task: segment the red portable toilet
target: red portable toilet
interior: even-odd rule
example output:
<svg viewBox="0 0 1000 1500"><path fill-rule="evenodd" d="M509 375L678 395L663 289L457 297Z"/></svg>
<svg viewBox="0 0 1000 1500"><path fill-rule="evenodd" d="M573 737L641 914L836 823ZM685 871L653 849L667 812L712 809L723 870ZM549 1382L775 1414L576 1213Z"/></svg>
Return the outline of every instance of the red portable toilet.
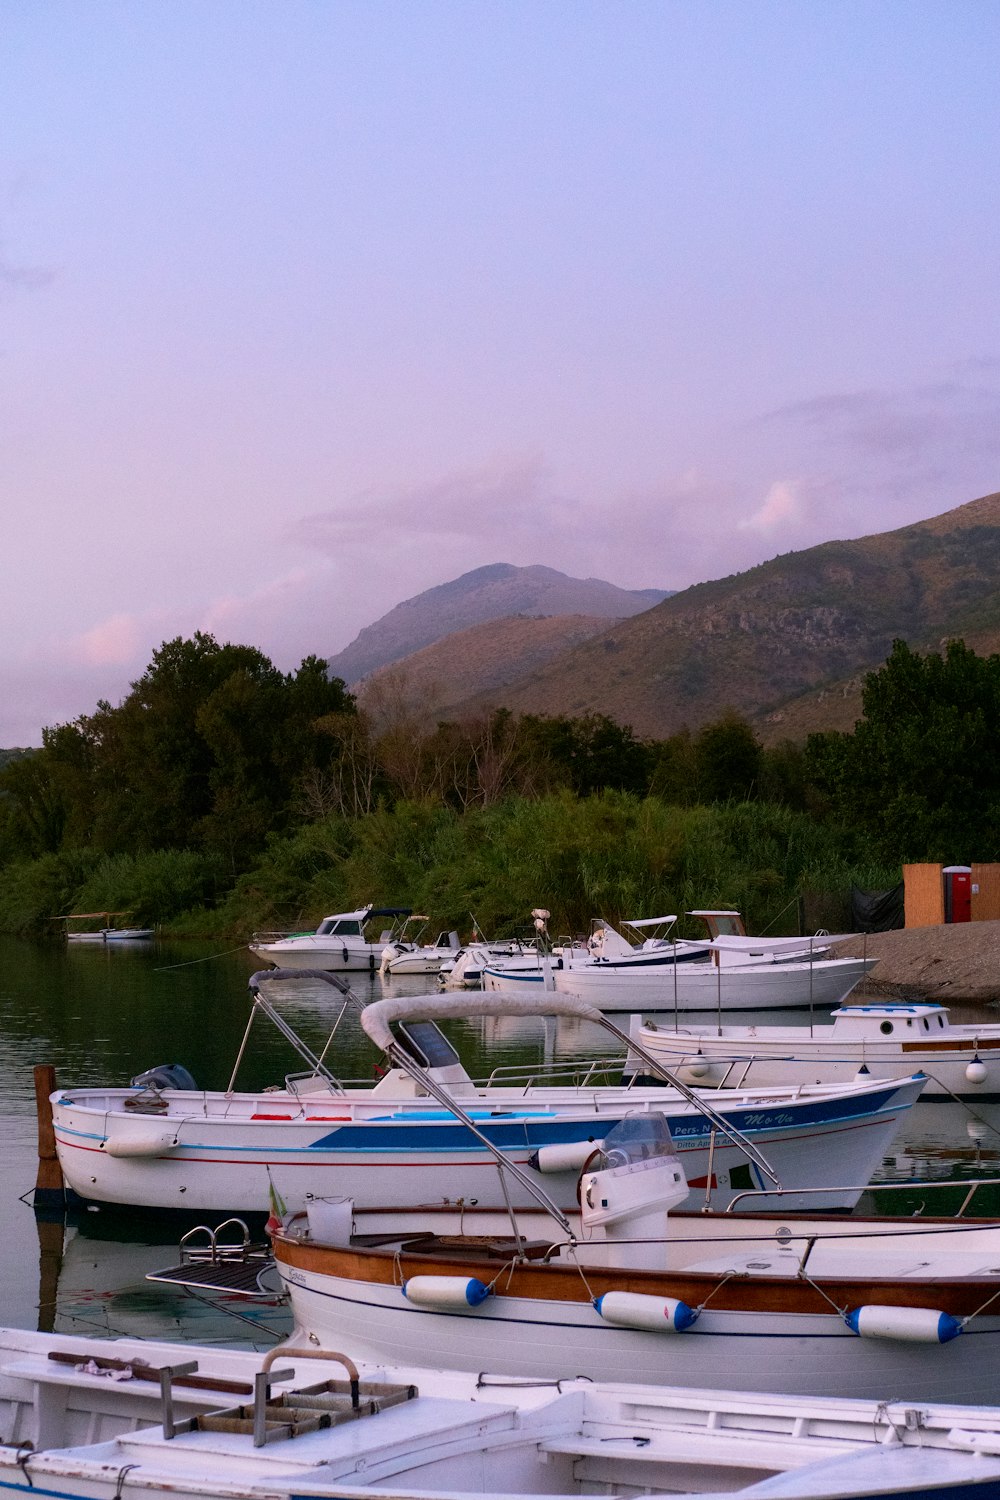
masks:
<svg viewBox="0 0 1000 1500"><path fill-rule="evenodd" d="M946 923L971 922L971 897L972 891L971 866L956 866L943 867L942 873L944 884L944 911Z"/></svg>

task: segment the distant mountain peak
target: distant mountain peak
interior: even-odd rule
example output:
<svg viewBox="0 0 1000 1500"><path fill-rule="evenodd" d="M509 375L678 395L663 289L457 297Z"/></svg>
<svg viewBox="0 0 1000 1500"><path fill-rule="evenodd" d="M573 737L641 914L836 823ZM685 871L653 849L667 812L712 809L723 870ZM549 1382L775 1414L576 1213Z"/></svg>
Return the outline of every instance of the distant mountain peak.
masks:
<svg viewBox="0 0 1000 1500"><path fill-rule="evenodd" d="M461 630L493 620L513 616L590 616L613 620L632 616L655 606L670 595L666 590L628 590L599 579L576 579L545 565L535 564L522 567L500 562L479 567L402 602L373 624L364 628L347 648L328 660L329 671L352 685L377 670Z"/></svg>

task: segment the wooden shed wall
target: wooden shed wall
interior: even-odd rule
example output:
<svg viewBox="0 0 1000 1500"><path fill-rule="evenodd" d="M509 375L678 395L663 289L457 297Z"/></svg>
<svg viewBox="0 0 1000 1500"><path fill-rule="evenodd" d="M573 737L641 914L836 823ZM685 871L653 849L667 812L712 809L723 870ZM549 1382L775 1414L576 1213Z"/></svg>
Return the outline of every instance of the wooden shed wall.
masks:
<svg viewBox="0 0 1000 1500"><path fill-rule="evenodd" d="M973 921L1000 920L1000 865L994 863L972 864L972 875L971 916Z"/></svg>
<svg viewBox="0 0 1000 1500"><path fill-rule="evenodd" d="M945 920L943 866L939 864L922 863L903 865L905 919L905 928L913 928L942 924ZM972 864L971 920L976 921L1000 920L1000 863Z"/></svg>
<svg viewBox="0 0 1000 1500"><path fill-rule="evenodd" d="M905 921L906 929L944 924L944 891L941 864L922 863L903 865Z"/></svg>

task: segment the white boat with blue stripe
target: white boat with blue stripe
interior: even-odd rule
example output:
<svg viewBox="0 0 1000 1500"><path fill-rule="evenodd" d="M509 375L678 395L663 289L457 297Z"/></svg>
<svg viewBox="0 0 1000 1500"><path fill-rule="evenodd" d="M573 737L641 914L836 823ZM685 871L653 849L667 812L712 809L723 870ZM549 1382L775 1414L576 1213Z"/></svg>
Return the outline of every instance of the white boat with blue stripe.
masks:
<svg viewBox="0 0 1000 1500"><path fill-rule="evenodd" d="M265 991L277 972L254 975L252 1017L264 1012L298 1050L309 1069L271 1092L238 1092L233 1078L227 1091L205 1091L171 1068L140 1076L130 1088L67 1087L50 1097L57 1150L65 1180L76 1197L92 1202L189 1211L249 1213L266 1209L272 1187L288 1207L303 1208L309 1196L344 1195L370 1207L468 1203L503 1206L506 1189L492 1153L498 1149L528 1172L564 1206L574 1205L580 1171L608 1132L629 1115L665 1111L691 1184L692 1204L724 1205L741 1192L776 1184L787 1190L812 1190L831 1182L866 1185L924 1084L922 1076L830 1087L695 1092L649 1056L643 1066L659 1083L473 1081L435 1021L472 1015L565 1015L601 1025L624 1049L629 1039L612 1021L573 997L508 998L488 994L387 999L364 1006L335 975L317 975L358 1006L362 1026L371 1038L389 1023L395 1040L425 1071L431 1089L394 1064L375 1086L347 1086L298 1038ZM839 1209L854 1206L861 1189L825 1193L814 1206ZM784 1199L789 1208L815 1200Z"/></svg>

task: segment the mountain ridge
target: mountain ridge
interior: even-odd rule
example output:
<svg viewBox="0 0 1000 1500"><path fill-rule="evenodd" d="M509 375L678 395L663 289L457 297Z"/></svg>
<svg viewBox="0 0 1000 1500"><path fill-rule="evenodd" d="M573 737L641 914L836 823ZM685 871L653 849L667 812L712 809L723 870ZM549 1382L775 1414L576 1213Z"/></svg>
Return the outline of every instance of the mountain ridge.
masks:
<svg viewBox="0 0 1000 1500"><path fill-rule="evenodd" d="M731 707L759 725L773 724L773 714L825 686L831 689L882 664L897 635L920 649L937 649L942 639L962 635L991 650L1000 642L1000 495L985 496L931 519L852 541L832 541L772 559L740 574L700 583L587 641L505 691L502 705L516 712L582 713L600 711L632 726L638 734L661 737L686 726L694 729Z"/></svg>
<svg viewBox="0 0 1000 1500"><path fill-rule="evenodd" d="M372 624L364 628L344 650L327 659L328 670L352 686L380 668L394 663L456 632L497 619L521 616L588 616L615 620L646 610L668 596L669 590L627 590L599 579L576 579L540 563L521 567L507 563L495 563L480 567L401 602Z"/></svg>
<svg viewBox="0 0 1000 1500"><path fill-rule="evenodd" d="M469 715L502 706L516 712L567 714L605 713L644 736L661 738L685 727L696 729L731 708L748 716L766 742L820 728L850 728L859 713L863 674L881 665L898 636L920 651L939 650L943 641L960 636L979 651L1000 650L1000 493L993 493L923 521L853 540L835 540L776 557L740 573L698 583L573 645L500 687L485 685L451 707L456 715Z"/></svg>

